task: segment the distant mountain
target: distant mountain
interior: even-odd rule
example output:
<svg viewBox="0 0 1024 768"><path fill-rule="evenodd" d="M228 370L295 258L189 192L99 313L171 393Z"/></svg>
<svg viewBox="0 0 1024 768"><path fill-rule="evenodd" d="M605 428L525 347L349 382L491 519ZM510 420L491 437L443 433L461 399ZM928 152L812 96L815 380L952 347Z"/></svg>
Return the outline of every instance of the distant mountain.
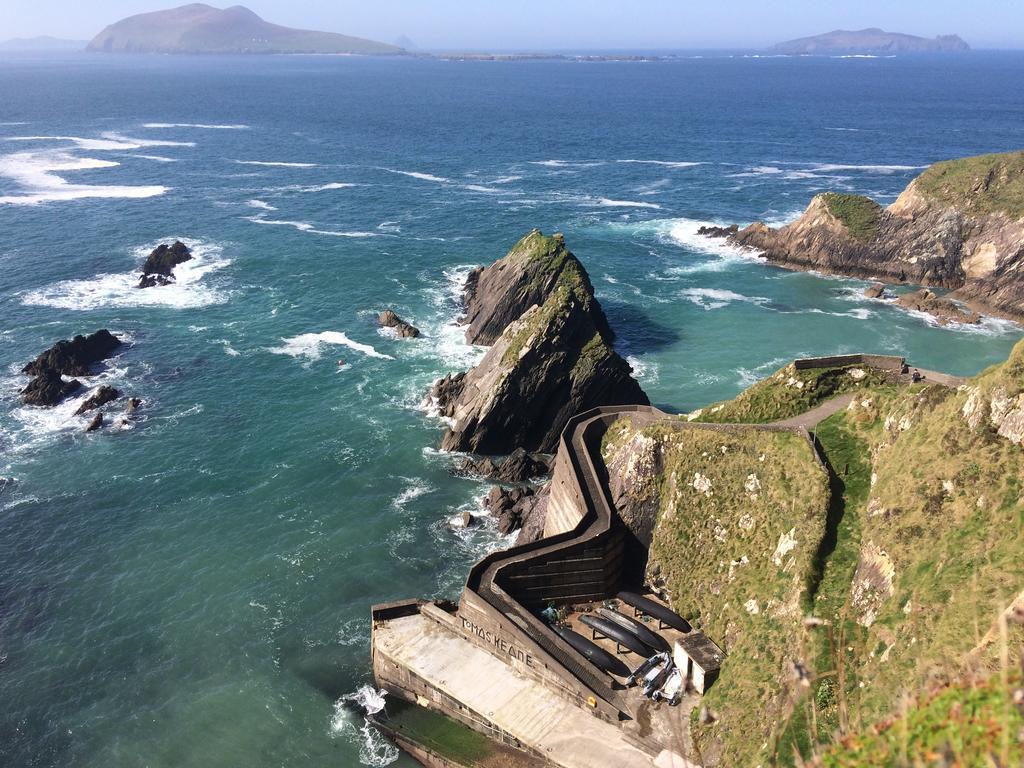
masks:
<svg viewBox="0 0 1024 768"><path fill-rule="evenodd" d="M16 38L0 42L0 51L39 51L84 50L87 44L85 40L69 40L56 38L48 36L39 36L31 38Z"/></svg>
<svg viewBox="0 0 1024 768"><path fill-rule="evenodd" d="M419 49L415 42L406 35L402 34L394 41L394 45L408 51L414 51Z"/></svg>
<svg viewBox="0 0 1024 768"><path fill-rule="evenodd" d="M838 30L819 35L796 39L778 44L771 49L776 53L787 54L889 54L894 53L961 52L970 50L970 46L957 35L944 35L931 39L900 33L890 33L878 28L869 28L857 31Z"/></svg>
<svg viewBox="0 0 1024 768"><path fill-rule="evenodd" d="M391 54L405 53L402 48L383 43L332 33L294 29L269 23L245 7L235 6L223 10L198 3L167 10L148 13L129 17L107 27L88 44L89 51L132 53L171 53L242 54L246 53Z"/></svg>

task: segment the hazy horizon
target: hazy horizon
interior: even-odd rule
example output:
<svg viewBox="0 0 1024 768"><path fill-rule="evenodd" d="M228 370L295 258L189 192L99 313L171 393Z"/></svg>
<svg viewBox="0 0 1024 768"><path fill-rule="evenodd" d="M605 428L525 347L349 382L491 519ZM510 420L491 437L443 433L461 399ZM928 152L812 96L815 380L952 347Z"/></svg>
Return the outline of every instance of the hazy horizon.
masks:
<svg viewBox="0 0 1024 768"><path fill-rule="evenodd" d="M968 9L961 2L911 0L901 4L867 0L856 7L833 7L808 0L790 0L784 10L760 0L735 0L723 3L698 0L684 5L670 0L649 0L641 4L595 0L564 0L555 8L538 0L525 0L510 6L491 0L482 0L469 7L458 0L379 0L371 5L343 0L326 7L319 3L278 0L252 0L241 3L267 20L282 25L342 33L390 43L404 34L421 49L494 50L763 48L785 40L834 30L873 27L927 37L957 33L976 49L1020 48L1024 42L1024 15L1016 4L992 0L980 0ZM11 0L0 30L0 40L43 36L87 40L112 23L130 15L174 7L184 2L152 0L96 0L87 6L68 0ZM221 8L233 4L229 1L209 3Z"/></svg>

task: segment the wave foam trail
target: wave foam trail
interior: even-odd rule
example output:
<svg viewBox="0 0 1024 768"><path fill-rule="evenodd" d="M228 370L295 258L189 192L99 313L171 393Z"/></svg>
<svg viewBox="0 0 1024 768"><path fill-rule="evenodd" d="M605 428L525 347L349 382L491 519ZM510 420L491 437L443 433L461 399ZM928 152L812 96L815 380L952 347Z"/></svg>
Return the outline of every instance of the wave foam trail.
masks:
<svg viewBox="0 0 1024 768"><path fill-rule="evenodd" d="M314 163L296 162L272 161L237 160L233 160L236 164L249 166L268 167L294 168L303 169L314 168L318 166Z"/></svg>
<svg viewBox="0 0 1024 768"><path fill-rule="evenodd" d="M184 123L162 123L157 122L143 124L143 128L152 129L183 128L188 128L214 130L248 130L250 126L242 124L206 124Z"/></svg>
<svg viewBox="0 0 1024 768"><path fill-rule="evenodd" d="M596 204L602 207L616 207L639 208L660 210L661 206L654 203L642 202L623 200L617 200L606 198L599 198Z"/></svg>
<svg viewBox="0 0 1024 768"><path fill-rule="evenodd" d="M274 211L278 210L277 208L264 201L257 199L253 199L246 202L246 205L250 207L266 211Z"/></svg>
<svg viewBox="0 0 1024 768"><path fill-rule="evenodd" d="M0 196L0 205L36 205L42 203L91 198L145 198L163 195L168 188L160 185L146 186L95 185L74 184L58 174L79 171L109 169L119 166L117 162L75 156L65 151L44 150L36 152L21 152L0 156L0 177L11 179L24 189L24 194Z"/></svg>
<svg viewBox="0 0 1024 768"><path fill-rule="evenodd" d="M702 165L702 162L679 161L645 160L643 159L621 159L616 161L617 163L630 164L645 164L654 165L672 168L687 168Z"/></svg>
<svg viewBox="0 0 1024 768"><path fill-rule="evenodd" d="M65 280L24 294L21 301L24 305L76 310L91 310L103 307L165 306L180 309L196 308L227 302L228 294L201 283L206 276L229 265L232 260L224 258L221 246L188 238L168 238L169 241L182 240L190 249L194 258L174 268L175 283L142 289L138 288L140 270L115 274L100 274L88 280ZM136 249L133 254L141 265L147 254L159 243L151 243Z"/></svg>
<svg viewBox="0 0 1024 768"><path fill-rule="evenodd" d="M734 302L742 302L761 305L769 301L767 297L750 297L725 289L695 288L683 290L679 295L707 311L724 307Z"/></svg>
<svg viewBox="0 0 1024 768"><path fill-rule="evenodd" d="M427 173L419 172L398 170L386 168L384 170L390 173L401 175L420 180L429 181L437 183L451 183L451 180L447 178Z"/></svg>
<svg viewBox="0 0 1024 768"><path fill-rule="evenodd" d="M385 691L375 689L371 686L365 684L355 692L341 697L336 703L330 725L331 733L342 734L359 741L359 757L361 764L375 768L382 768L398 760L400 754L398 748L389 742L375 729L367 718L382 711L385 705ZM362 727L352 721L354 709L360 709L364 714Z"/></svg>
<svg viewBox="0 0 1024 768"><path fill-rule="evenodd" d="M360 238L377 237L382 233L366 231L343 231L323 230L308 222L266 219L263 215L255 215L242 218L256 224L276 226L288 226L303 232L333 237Z"/></svg>
<svg viewBox="0 0 1024 768"><path fill-rule="evenodd" d="M68 142L83 150L90 151L125 151L138 149L146 147L194 147L196 142L186 142L128 137L114 132L106 132L101 134L101 138L92 138L69 136L23 136L7 137L5 141L28 142L38 142L42 141L57 142Z"/></svg>
<svg viewBox="0 0 1024 768"><path fill-rule="evenodd" d="M372 346L353 341L344 332L328 331L317 333L308 333L289 338L284 338L282 346L268 349L271 353L288 355L294 357L304 357L312 361L320 359L322 355L324 345L344 346L359 352L367 356L381 359L394 360L391 356L377 352Z"/></svg>

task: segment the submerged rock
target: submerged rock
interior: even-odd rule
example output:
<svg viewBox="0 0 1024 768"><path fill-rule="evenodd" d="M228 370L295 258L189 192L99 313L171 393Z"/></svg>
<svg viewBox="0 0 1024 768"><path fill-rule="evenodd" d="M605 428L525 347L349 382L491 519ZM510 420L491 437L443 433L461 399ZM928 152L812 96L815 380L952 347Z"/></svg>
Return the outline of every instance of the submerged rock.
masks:
<svg viewBox="0 0 1024 768"><path fill-rule="evenodd" d="M88 411L96 409L120 397L120 392L116 389L107 385L103 385L91 396L82 403L76 411L74 415L82 415Z"/></svg>
<svg viewBox="0 0 1024 768"><path fill-rule="evenodd" d="M715 238L723 238L735 235L739 229L738 225L734 224L726 227L716 226L702 226L698 228L697 234L703 236Z"/></svg>
<svg viewBox="0 0 1024 768"><path fill-rule="evenodd" d="M22 369L23 373L37 376L46 371L52 371L69 376L89 376L93 365L110 357L122 343L118 338L105 329L101 329L87 336L77 335L71 341L61 340Z"/></svg>
<svg viewBox="0 0 1024 768"><path fill-rule="evenodd" d="M936 318L940 324L945 325L952 322L968 324L977 324L981 322L981 316L969 310L965 310L950 299L939 297L931 291L926 289L922 289L909 293L900 295L896 300L896 304L904 308L928 313Z"/></svg>
<svg viewBox="0 0 1024 768"><path fill-rule="evenodd" d="M57 405L68 396L78 390L83 385L76 379L65 382L58 371L51 369L46 369L30 381L28 385L21 391L22 402L27 405L50 407Z"/></svg>
<svg viewBox="0 0 1024 768"><path fill-rule="evenodd" d="M471 277L467 290L470 328L466 339L477 344L491 339L495 329L515 312L523 312L504 327L480 363L467 373L448 376L436 383L430 393L440 413L452 421L442 440L442 449L493 455L509 454L516 449L553 453L562 430L571 416L600 405L649 404L649 400L631 374L631 367L612 349L612 334L584 267L566 247L561 235L546 237L536 229L516 244L506 257Z"/></svg>
<svg viewBox="0 0 1024 768"><path fill-rule="evenodd" d="M883 298L885 291L885 283L874 283L863 291L864 298L875 299Z"/></svg>
<svg viewBox="0 0 1024 768"><path fill-rule="evenodd" d="M392 310L388 309L378 315L378 323L380 327L389 328L393 328L400 338L417 338L421 335L419 329L403 320Z"/></svg>
<svg viewBox="0 0 1024 768"><path fill-rule="evenodd" d="M175 281L173 270L178 265L192 259L193 257L188 247L180 241L176 241L171 245L161 244L150 253L143 266L143 272L138 287L145 288L169 284Z"/></svg>

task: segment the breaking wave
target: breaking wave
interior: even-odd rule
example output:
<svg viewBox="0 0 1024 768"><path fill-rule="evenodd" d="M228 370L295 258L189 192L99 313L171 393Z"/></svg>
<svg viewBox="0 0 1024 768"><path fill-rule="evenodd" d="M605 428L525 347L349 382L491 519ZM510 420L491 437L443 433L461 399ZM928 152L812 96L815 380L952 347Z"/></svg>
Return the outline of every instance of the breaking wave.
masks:
<svg viewBox="0 0 1024 768"><path fill-rule="evenodd" d="M272 353L287 355L293 357L304 357L311 361L321 359L324 346L343 346L373 358L393 360L391 356L378 352L374 347L351 340L344 332L325 331L318 333L308 333L288 338L284 338L281 346L267 349Z"/></svg>
<svg viewBox="0 0 1024 768"><path fill-rule="evenodd" d="M133 255L139 263L140 268L126 273L100 274L88 280L65 280L24 294L21 301L24 305L76 310L90 310L106 307L129 307L164 306L179 309L197 308L226 302L230 294L204 283L204 277L231 264L231 260L223 257L223 246L187 238L168 238L135 249ZM177 240L182 240L190 249L194 259L178 265L174 268L175 283L142 289L138 287L141 266L149 252L161 242Z"/></svg>

